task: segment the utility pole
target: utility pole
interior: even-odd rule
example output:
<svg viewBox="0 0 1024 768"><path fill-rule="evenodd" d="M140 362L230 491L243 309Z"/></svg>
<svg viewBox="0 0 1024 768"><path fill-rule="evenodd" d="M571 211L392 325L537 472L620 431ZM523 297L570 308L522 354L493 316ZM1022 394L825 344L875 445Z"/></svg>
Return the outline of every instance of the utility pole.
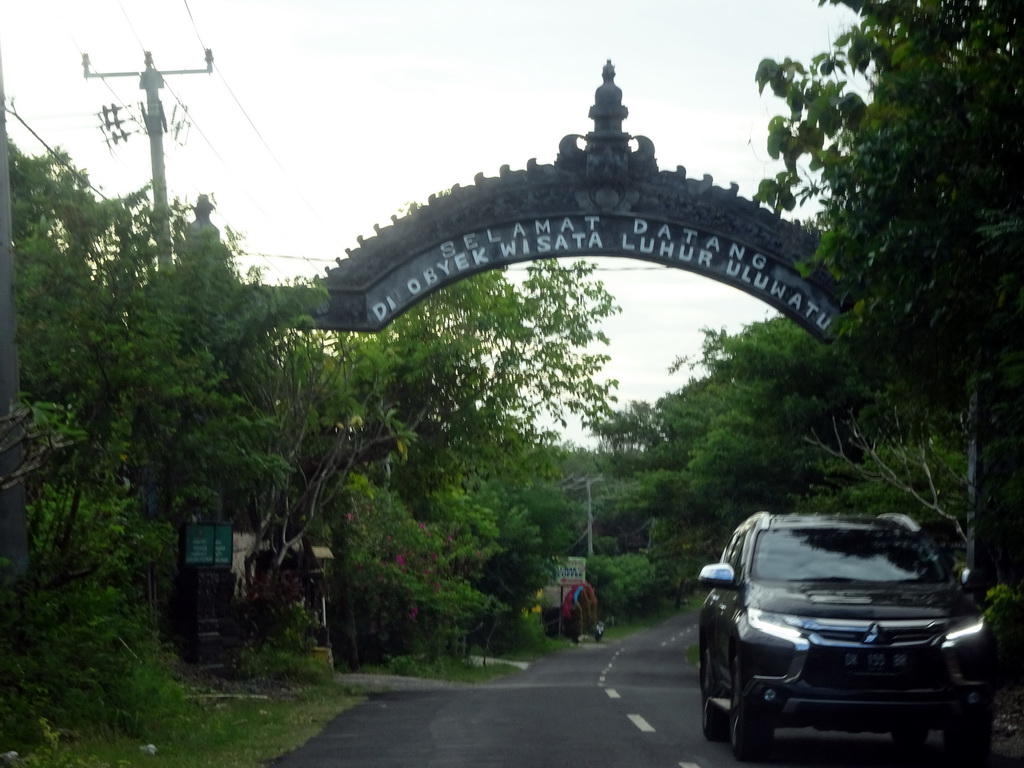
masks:
<svg viewBox="0 0 1024 768"><path fill-rule="evenodd" d="M0 416L10 416L19 405L19 369L15 336L15 310L14 306L12 228L10 197L9 158L6 125L6 100L3 82L2 57L0 57ZM18 480L6 488L0 487L0 562L0 576L24 574L29 564L24 486L23 481ZM9 449L0 453L0 479L13 475L21 463L23 453L19 434L15 430L13 443Z"/></svg>
<svg viewBox="0 0 1024 768"><path fill-rule="evenodd" d="M210 74L213 70L213 55L211 49L205 49L206 69L192 69L160 71L155 68L151 52L145 51L145 70L141 72L94 73L90 71L90 62L88 54L83 54L82 61L85 78L140 77L140 89L146 90L145 125L150 141L154 211L157 222L158 264L161 268L170 267L173 262L170 228L170 220L164 160L163 135L167 129L162 104L159 98L159 91L164 85L164 75Z"/></svg>
<svg viewBox="0 0 1024 768"><path fill-rule="evenodd" d="M581 478L570 477L565 481L563 481L563 487L570 489L574 488L585 487L586 491L587 513L587 550L588 556L593 556L594 552L593 545L593 523L592 484L603 481L603 475L593 476L588 475Z"/></svg>

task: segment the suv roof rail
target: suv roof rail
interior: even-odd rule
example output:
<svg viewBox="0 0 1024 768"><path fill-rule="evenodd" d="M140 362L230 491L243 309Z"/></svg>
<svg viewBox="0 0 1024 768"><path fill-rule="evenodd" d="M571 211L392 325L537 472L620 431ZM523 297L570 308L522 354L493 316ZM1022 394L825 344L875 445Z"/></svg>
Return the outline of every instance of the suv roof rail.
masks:
<svg viewBox="0 0 1024 768"><path fill-rule="evenodd" d="M920 526L917 522L907 515L900 513L884 513L879 515L877 519L890 521L894 522L911 531L916 532L921 530Z"/></svg>
<svg viewBox="0 0 1024 768"><path fill-rule="evenodd" d="M762 510L752 514L744 522L744 524L757 525L760 529L767 528L771 521L776 515L767 511Z"/></svg>

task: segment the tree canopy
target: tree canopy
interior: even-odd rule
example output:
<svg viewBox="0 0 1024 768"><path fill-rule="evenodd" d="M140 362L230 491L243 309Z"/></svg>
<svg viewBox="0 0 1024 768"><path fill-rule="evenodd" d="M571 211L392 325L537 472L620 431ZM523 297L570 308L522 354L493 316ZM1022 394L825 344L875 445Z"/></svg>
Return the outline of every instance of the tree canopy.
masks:
<svg viewBox="0 0 1024 768"><path fill-rule="evenodd" d="M769 151L785 161L785 171L762 183L760 195L779 208L793 208L798 200L817 199L821 206L822 243L818 256L838 278L852 306L852 331L871 338L902 379L906 393L946 411L966 411L973 396L980 454L977 525L982 536L1022 551L1018 510L1024 498L1017 470L1024 455L1024 421L1017 406L1024 383L1020 327L1024 301L1024 278L1019 267L1024 189L1019 171L1024 150L1020 106L1024 78L1020 4L1001 0L863 0L857 24L837 37L833 47L808 63L765 60L758 70L757 81L785 101L790 111L771 121Z"/></svg>
<svg viewBox="0 0 1024 768"><path fill-rule="evenodd" d="M143 192L116 200L97 200L86 178L63 156L29 157L11 148L22 382L27 403L3 434L28 427L30 463L20 468L28 482L32 566L27 580L38 597L75 582L85 596L110 587L137 606L136 583L148 584L150 611L165 612L177 555L176 536L183 522L226 521L252 537L246 571L249 618L263 616L273 600L288 602L299 594L279 570L301 562L310 540L333 543L336 573L345 577L337 618L354 643L361 627L437 653L486 617L518 620L566 539L566 511L554 500L527 490L555 474L554 434L540 421L575 414L591 421L607 413L611 384L595 381L608 357L600 352L600 321L616 308L587 263L537 265L520 282L492 272L438 294L378 336L314 331L307 313L322 297L312 280L267 286L258 272L240 275L232 257L239 244L230 231L225 242L188 224L188 208L176 206L174 265L157 267L152 217Z"/></svg>

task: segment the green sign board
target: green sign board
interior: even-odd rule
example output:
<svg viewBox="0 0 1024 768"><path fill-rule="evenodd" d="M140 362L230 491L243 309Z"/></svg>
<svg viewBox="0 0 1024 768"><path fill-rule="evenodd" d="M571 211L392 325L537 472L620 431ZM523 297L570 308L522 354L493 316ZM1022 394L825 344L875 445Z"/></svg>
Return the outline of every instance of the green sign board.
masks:
<svg viewBox="0 0 1024 768"><path fill-rule="evenodd" d="M183 561L184 566L201 567L230 567L232 563L233 547L232 543L233 529L230 524L186 524L182 533Z"/></svg>

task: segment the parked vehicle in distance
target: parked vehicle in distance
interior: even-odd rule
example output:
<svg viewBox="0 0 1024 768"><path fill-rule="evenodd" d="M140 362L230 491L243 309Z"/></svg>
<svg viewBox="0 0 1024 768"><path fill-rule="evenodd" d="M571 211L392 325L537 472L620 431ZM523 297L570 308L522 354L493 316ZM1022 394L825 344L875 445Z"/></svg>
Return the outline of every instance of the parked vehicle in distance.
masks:
<svg viewBox="0 0 1024 768"><path fill-rule="evenodd" d="M700 673L703 733L708 740L730 741L737 760L760 760L770 755L776 727L813 727L824 730L891 733L896 743L908 747L923 744L931 729L943 730L946 750L961 765L982 765L988 758L991 740L995 642L975 603L965 594L935 542L912 519L898 514L868 518L757 514L744 521L731 536L719 563L704 566L698 581L710 589L699 618Z"/></svg>

